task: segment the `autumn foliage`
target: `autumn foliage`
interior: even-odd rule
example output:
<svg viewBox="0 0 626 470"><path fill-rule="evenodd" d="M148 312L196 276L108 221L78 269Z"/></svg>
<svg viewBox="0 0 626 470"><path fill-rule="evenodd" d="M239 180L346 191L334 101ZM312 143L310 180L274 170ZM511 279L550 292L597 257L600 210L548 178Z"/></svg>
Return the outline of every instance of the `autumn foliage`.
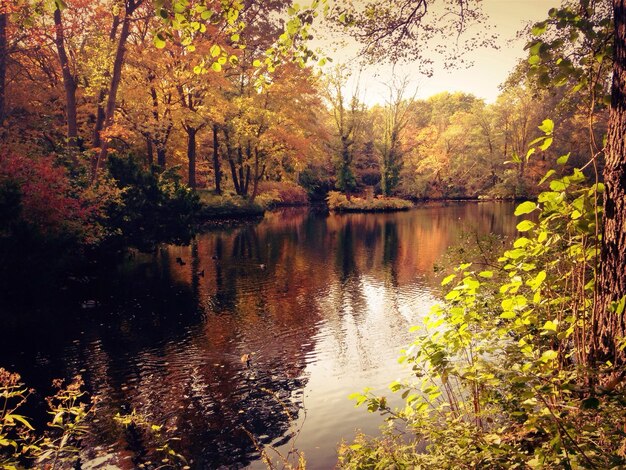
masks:
<svg viewBox="0 0 626 470"><path fill-rule="evenodd" d="M3 221L4 230L15 230L19 227L29 229L45 237L73 239L82 243L91 244L97 242L103 235L102 227L99 222L105 217L104 199L99 198L93 188L83 189L71 181L66 168L54 164L54 157L31 158L20 155L0 154L0 217Z"/></svg>

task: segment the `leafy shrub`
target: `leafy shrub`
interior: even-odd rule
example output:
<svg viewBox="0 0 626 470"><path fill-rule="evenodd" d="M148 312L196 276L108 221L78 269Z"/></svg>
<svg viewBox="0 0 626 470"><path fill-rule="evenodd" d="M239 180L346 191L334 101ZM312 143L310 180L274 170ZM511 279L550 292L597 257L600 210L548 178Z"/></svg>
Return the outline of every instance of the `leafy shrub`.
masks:
<svg viewBox="0 0 626 470"><path fill-rule="evenodd" d="M407 210L413 207L413 204L409 201L397 198L385 197L376 197L369 201L355 196L351 197L349 201L344 194L334 191L328 192L327 201L329 209L338 212L374 212L397 211Z"/></svg>
<svg viewBox="0 0 626 470"><path fill-rule="evenodd" d="M310 201L323 201L329 192L335 187L335 183L332 171L325 170L324 168L314 167L310 167L303 170L299 175L298 184L306 190Z"/></svg>
<svg viewBox="0 0 626 470"><path fill-rule="evenodd" d="M78 460L78 450L77 445L86 431L86 422L95 411L95 400L88 400L82 388L83 383L79 376L71 382L66 385L60 380L55 380L53 384L57 391L53 396L47 398L49 413L52 417L45 432L38 432L27 417L19 413L33 391L26 388L19 375L0 368L0 468L7 469L29 467L57 469L64 468L72 468Z"/></svg>
<svg viewBox="0 0 626 470"><path fill-rule="evenodd" d="M265 209L260 203L252 203L247 199L237 195L227 194L217 195L209 191L199 191L201 207L199 218L200 220L215 219L220 219L236 217L256 217L263 216Z"/></svg>
<svg viewBox="0 0 626 470"><path fill-rule="evenodd" d="M441 283L452 287L445 296L445 302L433 308L423 327L413 328L420 336L402 353L401 360L410 366L414 379L393 382L389 387L392 393L402 393L403 407L392 410L385 397L366 392L352 395L358 405L365 404L370 412L382 412L388 421L383 438L371 439L361 436L351 445L343 444L339 464L345 468L380 468L372 459L382 456L399 467L447 468L623 468L626 464L626 435L622 431L626 408L620 375L610 374L610 363L601 371L588 361L589 341L592 336L592 312L597 244L596 233L599 210L594 202L604 189L600 183L588 187L580 170L558 179L552 170L545 176L551 189L540 194L537 202L526 201L518 206L515 215L538 214L538 219L522 220L517 227L521 235L499 259L492 271L474 270L471 263L463 263Z"/></svg>
<svg viewBox="0 0 626 470"><path fill-rule="evenodd" d="M118 235L118 240L125 244L143 249L150 249L160 242L184 243L190 239L194 232L196 220L201 207L198 196L181 182L175 167L159 175L144 170L132 156L119 156L113 155L109 157L108 168L111 176L122 193L120 204L111 204L108 209L109 225Z"/></svg>
<svg viewBox="0 0 626 470"><path fill-rule="evenodd" d="M31 158L20 155L0 154L0 220L5 233L28 231L35 235L50 239L70 239L80 243L94 244L102 238L103 232L100 222L105 216L105 204L109 201L93 188L82 188L72 183L65 168L56 165L52 157Z"/></svg>
<svg viewBox="0 0 626 470"><path fill-rule="evenodd" d="M58 379L53 381L53 386L56 390L55 394L47 398L48 412L51 418L45 429L36 429L28 417L20 414L33 390L27 388L19 375L0 368L0 468L5 469L32 468L59 469L80 468L81 441L88 433L90 420L94 417L96 421L102 417L98 415L97 397L89 397L83 389L84 382L79 376L67 384ZM128 442L135 444L135 448L126 449L133 452L133 462L137 468L154 468L150 465L149 458L161 463L158 468L174 468L189 469L186 459L172 448L171 443L174 439L168 436L163 426L150 423L146 417L133 410L130 414L124 415L118 414L112 419L122 426Z"/></svg>
<svg viewBox="0 0 626 470"><path fill-rule="evenodd" d="M265 181L259 184L259 194L258 198L266 202L263 205L267 207L273 207L281 205L306 205L308 202L307 192L301 187L294 183L288 182L277 182Z"/></svg>

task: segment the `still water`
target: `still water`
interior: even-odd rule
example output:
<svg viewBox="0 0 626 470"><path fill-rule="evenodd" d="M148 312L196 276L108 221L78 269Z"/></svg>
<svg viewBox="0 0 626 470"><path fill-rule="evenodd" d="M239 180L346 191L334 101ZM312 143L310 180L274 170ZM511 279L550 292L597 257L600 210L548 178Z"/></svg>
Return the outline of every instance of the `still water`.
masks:
<svg viewBox="0 0 626 470"><path fill-rule="evenodd" d="M4 320L5 341L0 345L0 365L21 373L28 385L37 388L36 402L49 392L51 378L82 375L90 392L101 396L101 419L93 425L91 455L106 456L97 461L132 469L128 446L108 416L135 409L170 429L174 448L192 460L192 468L264 468L253 440L259 447L272 446L285 454L294 445L305 454L309 469L331 469L336 461L336 447L342 438L351 439L357 429L374 434L382 420L353 405L346 396L367 386L384 394L388 383L408 373L396 361L400 349L412 339L408 327L418 324L438 298L437 275L434 271L448 247L460 242L463 233L513 235L516 227L511 203L471 203L428 204L404 213L332 215L301 209L290 209L268 214L262 222L215 230L200 235L189 247L164 246L152 254L138 254L104 277L82 281L81 291L47 307L46 321ZM54 321L56 315L73 321Z"/></svg>

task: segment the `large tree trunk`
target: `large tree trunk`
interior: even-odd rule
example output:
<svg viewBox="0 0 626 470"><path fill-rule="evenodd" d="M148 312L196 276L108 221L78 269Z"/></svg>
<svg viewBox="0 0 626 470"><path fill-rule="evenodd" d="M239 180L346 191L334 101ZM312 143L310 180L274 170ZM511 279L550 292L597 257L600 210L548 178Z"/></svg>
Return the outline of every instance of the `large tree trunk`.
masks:
<svg viewBox="0 0 626 470"><path fill-rule="evenodd" d="M77 147L78 143L77 109L76 104L76 82L70 68L69 61L65 46L64 30L61 12L58 5L54 12L55 34L55 42L62 71L66 100L67 138L69 147Z"/></svg>
<svg viewBox="0 0 626 470"><path fill-rule="evenodd" d="M605 186L601 260L597 280L597 297L594 309L595 324L594 329L595 359L603 360L608 359L620 367L626 366L626 355L620 344L624 338L626 330L625 311L616 312L614 306L626 297L626 0L613 0L615 29L614 62L613 71L612 96L606 152L606 163L603 174Z"/></svg>
<svg viewBox="0 0 626 470"><path fill-rule="evenodd" d="M219 143L218 134L219 128L217 124L213 124L213 163L215 183L215 194L222 194L221 185L221 171L219 155Z"/></svg>
<svg viewBox="0 0 626 470"><path fill-rule="evenodd" d="M5 99L6 95L6 72L8 56L7 27L7 14L6 13L0 13L0 125L1 127L5 117L6 101Z"/></svg>
<svg viewBox="0 0 626 470"><path fill-rule="evenodd" d="M196 187L196 154L197 142L196 144L197 129L192 127L184 127L187 134L187 146L188 168L188 186L193 189L197 188Z"/></svg>

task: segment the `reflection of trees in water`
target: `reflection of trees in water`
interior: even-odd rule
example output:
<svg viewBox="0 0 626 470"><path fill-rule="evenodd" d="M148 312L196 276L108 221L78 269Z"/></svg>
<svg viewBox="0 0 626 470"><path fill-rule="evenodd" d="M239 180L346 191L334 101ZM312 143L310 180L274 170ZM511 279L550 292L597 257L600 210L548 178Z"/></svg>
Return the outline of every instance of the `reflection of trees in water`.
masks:
<svg viewBox="0 0 626 470"><path fill-rule="evenodd" d="M320 328L331 336L338 362L360 361L361 368L370 368L377 358L370 341L373 334L391 336L408 325L401 311L400 287L415 283L418 276L426 276L433 263L463 229L476 225L484 231L511 231L511 218L502 221L498 207L477 204L425 208L402 214L328 216L294 214L287 219L272 215L263 223L199 236L189 247L165 247L153 255L140 255L115 275L107 275L98 281L100 307L81 312L76 323L51 322L50 329L6 335L8 344L0 345L0 353L26 377L39 376L37 386L57 376L70 376L83 369L88 386L105 397L102 407L114 414L123 406L150 414L155 422L177 427L173 434L181 438L176 449L194 458L199 468L234 467L247 463L257 456L243 426L265 443L289 436L290 425L281 404L261 389L266 388L280 396L296 416L301 403L308 355L313 353ZM110 420L97 424L97 436L119 450L124 448ZM368 303L372 295L382 296L384 312L377 314ZM249 370L240 360L242 354L255 352ZM22 344L38 344L18 357L11 350L22 350ZM468 222L460 226L450 224L459 218Z"/></svg>

